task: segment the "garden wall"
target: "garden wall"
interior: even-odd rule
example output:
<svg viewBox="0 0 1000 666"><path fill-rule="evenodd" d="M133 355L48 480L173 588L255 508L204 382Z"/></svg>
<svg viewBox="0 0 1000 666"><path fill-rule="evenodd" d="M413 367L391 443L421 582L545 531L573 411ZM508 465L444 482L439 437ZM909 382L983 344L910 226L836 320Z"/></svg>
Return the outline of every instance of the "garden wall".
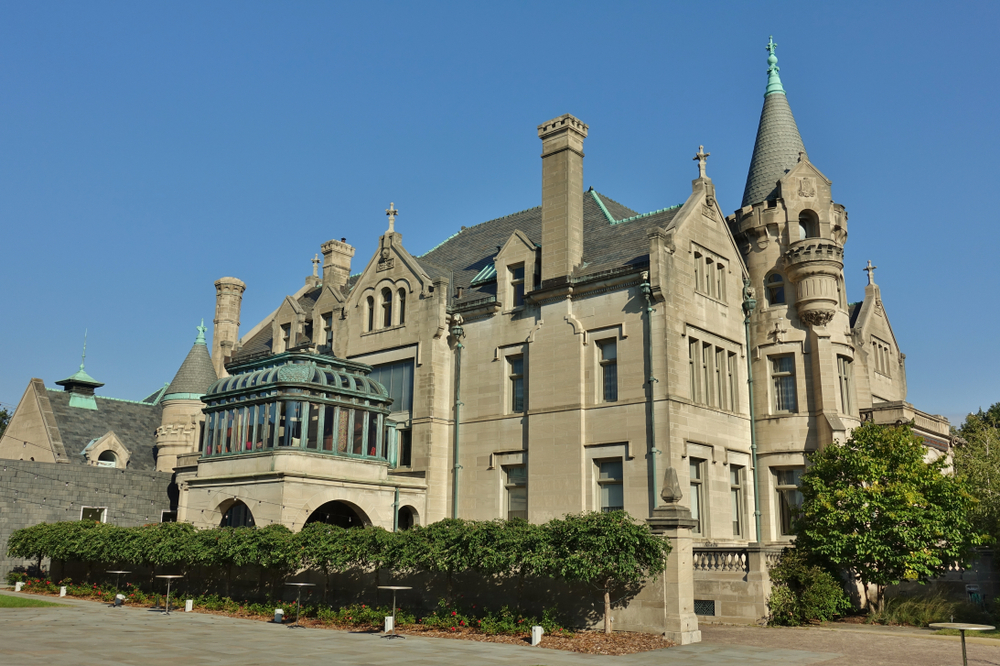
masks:
<svg viewBox="0 0 1000 666"><path fill-rule="evenodd" d="M16 567L36 564L27 560L7 557L7 541L12 531L46 522L55 522L81 519L83 507L106 508L106 522L122 526L134 526L160 522L164 511L170 511L172 475L167 473L125 470L73 464L56 464L32 461L4 460L0 466L0 574L5 574Z"/></svg>

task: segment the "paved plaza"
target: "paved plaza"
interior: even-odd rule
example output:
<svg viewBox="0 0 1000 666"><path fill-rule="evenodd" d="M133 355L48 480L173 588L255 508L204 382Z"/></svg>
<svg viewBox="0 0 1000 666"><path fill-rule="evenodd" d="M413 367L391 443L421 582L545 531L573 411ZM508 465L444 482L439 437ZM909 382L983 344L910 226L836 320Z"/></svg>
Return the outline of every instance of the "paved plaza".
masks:
<svg viewBox="0 0 1000 666"><path fill-rule="evenodd" d="M390 642L374 634L317 629L293 629L268 623L196 613L173 613L169 616L137 608L112 609L100 603L64 599L60 608L0 609L0 664L7 666L51 665L74 666L169 663L191 666L215 665L254 666L325 664L396 666L534 665L555 666L578 664L701 666L721 664L791 666L814 664L863 666L886 665L925 666L962 663L957 639L928 636L915 631L869 630L782 629L712 626L703 627L704 643L618 657L588 655L512 645L414 637ZM980 639L969 644L969 663L975 666L1000 665L1000 647Z"/></svg>

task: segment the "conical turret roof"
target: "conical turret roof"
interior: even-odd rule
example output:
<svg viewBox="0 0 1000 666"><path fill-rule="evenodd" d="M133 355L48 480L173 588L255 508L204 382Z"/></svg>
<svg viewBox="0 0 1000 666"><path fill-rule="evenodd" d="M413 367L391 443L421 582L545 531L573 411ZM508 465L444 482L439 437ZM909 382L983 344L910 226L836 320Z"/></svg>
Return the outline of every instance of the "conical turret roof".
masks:
<svg viewBox="0 0 1000 666"><path fill-rule="evenodd" d="M180 399L197 399L206 393L210 387L218 378L208 350L204 334L206 329L203 324L196 328L199 332L195 342L165 393L163 400Z"/></svg>
<svg viewBox="0 0 1000 666"><path fill-rule="evenodd" d="M741 207L776 198L776 183L799 161L800 153L806 152L778 73L777 58L774 54L776 45L770 40L767 49L769 53L768 83Z"/></svg>

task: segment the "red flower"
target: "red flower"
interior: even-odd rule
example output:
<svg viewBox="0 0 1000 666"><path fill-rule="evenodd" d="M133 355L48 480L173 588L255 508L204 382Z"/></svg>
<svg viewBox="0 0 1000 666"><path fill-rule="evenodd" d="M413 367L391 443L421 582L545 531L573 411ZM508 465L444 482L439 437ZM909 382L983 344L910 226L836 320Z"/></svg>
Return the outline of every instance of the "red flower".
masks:
<svg viewBox="0 0 1000 666"><path fill-rule="evenodd" d="M366 608L366 607L363 603L362 605L362 609Z"/></svg>
<svg viewBox="0 0 1000 666"><path fill-rule="evenodd" d="M452 611L452 616L456 616L457 612L456 614L456 611Z"/></svg>
<svg viewBox="0 0 1000 666"><path fill-rule="evenodd" d="M465 625L464 620L460 620L459 624L464 626Z"/></svg>
<svg viewBox="0 0 1000 666"><path fill-rule="evenodd" d="M452 626L451 629L452 632L456 631L456 627Z"/></svg>

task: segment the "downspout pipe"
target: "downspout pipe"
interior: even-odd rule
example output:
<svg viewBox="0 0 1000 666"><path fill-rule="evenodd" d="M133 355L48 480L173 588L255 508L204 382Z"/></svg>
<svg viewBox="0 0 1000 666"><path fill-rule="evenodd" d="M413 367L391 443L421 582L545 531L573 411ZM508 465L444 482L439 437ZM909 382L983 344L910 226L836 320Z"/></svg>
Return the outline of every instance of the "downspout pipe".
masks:
<svg viewBox="0 0 1000 666"><path fill-rule="evenodd" d="M652 290L649 280L649 271L643 271L640 288L646 302L646 313L645 324L648 334L649 342L646 346L646 365L649 373L647 378L650 431L650 441L649 448L650 470L652 477L652 507L655 507L660 496L659 491L659 478L657 466L657 456L661 453L656 445L655 407L654 396L654 384L658 382L653 373L653 336L652 317L653 311Z"/></svg>
<svg viewBox="0 0 1000 666"><path fill-rule="evenodd" d="M453 485L452 518L459 518L459 473L462 468L459 462L460 446L460 412L462 404L461 399L461 360L464 347L461 341L465 334L462 325L463 321L461 315L453 315L452 322L451 334L455 341L454 425L453 437Z"/></svg>
<svg viewBox="0 0 1000 666"><path fill-rule="evenodd" d="M758 468L756 429L753 379L752 372L750 324L752 312L756 309L757 302L754 296L754 291L748 278L744 278L743 301L744 322L746 343L747 375L749 402L752 472L754 492L754 503L755 535L757 544L762 543L761 533L760 490Z"/></svg>

